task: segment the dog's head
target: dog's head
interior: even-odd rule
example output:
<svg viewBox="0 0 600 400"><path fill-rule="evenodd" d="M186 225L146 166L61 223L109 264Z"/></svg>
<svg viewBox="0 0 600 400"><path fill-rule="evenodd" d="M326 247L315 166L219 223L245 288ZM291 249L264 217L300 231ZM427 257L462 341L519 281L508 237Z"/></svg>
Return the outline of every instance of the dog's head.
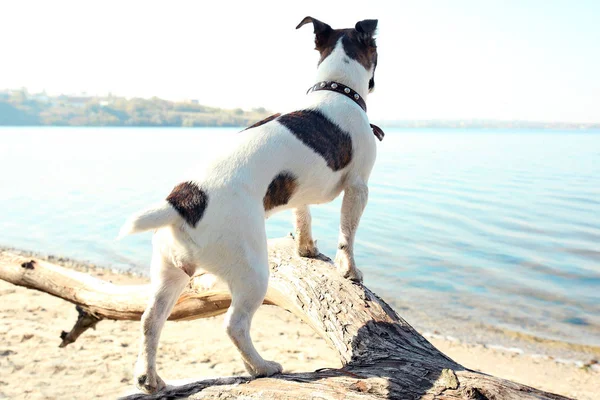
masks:
<svg viewBox="0 0 600 400"><path fill-rule="evenodd" d="M333 29L327 24L311 17L305 17L296 28L297 29L308 23L312 23L314 28L316 48L320 53L319 65L332 53L336 46L340 41L348 58L353 60L359 63L371 74L369 82L369 91L373 91L375 85L374 80L374 75L377 62L377 49L374 36L376 31L378 20L365 20L357 22L354 28L344 29Z"/></svg>

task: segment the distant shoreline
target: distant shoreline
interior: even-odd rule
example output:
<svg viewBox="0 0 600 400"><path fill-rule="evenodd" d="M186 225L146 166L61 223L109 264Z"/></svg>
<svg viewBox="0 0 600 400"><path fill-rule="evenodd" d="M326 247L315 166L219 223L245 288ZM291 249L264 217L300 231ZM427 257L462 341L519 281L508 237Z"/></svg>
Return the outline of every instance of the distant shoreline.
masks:
<svg viewBox="0 0 600 400"><path fill-rule="evenodd" d="M194 99L183 101L171 101L154 97L149 99L139 98L127 98L110 95L106 96L74 96L70 95L50 96L44 93L29 93L26 89L0 90L0 126L16 127L21 126L31 127L38 126L75 127L225 127L247 127L275 113L262 107L245 110L240 108L226 109L203 105ZM562 130L587 130L600 129L600 122L591 123L489 120L483 119L453 120L436 119L426 120L374 120L374 123L390 129L535 129Z"/></svg>

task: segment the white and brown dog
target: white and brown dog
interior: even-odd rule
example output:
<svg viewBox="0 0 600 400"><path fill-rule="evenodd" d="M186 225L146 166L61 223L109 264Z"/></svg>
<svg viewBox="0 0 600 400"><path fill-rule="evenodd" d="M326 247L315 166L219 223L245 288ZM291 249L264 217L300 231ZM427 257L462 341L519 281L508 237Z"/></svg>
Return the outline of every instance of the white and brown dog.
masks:
<svg viewBox="0 0 600 400"><path fill-rule="evenodd" d="M224 320L227 333L241 354L247 371L254 376L268 376L282 372L281 364L262 359L250 339L250 327L253 315L262 302L267 290L269 274L265 218L283 209L294 209L297 247L300 256L313 257L319 254L312 237L309 205L330 202L344 190L338 251L334 262L342 275L356 281L362 281L362 274L356 267L353 254L355 233L368 198L367 182L376 158L376 144L374 134L380 138L381 130L370 126L366 113L365 99L374 86L374 73L377 61L377 50L373 36L377 26L377 19L357 22L354 29L335 29L311 17L306 17L296 28L312 22L314 28L316 48L320 53L316 84L310 88L304 105L293 112L275 115L250 127L238 135L236 145L195 172L192 179L176 186L163 203L132 217L121 230L121 235L155 229L151 270L153 293L142 318L142 334L141 347L134 375L138 388L146 392L154 392L166 386L157 373L155 364L157 347L162 328L180 294L198 268L214 274L228 284L233 300Z"/></svg>

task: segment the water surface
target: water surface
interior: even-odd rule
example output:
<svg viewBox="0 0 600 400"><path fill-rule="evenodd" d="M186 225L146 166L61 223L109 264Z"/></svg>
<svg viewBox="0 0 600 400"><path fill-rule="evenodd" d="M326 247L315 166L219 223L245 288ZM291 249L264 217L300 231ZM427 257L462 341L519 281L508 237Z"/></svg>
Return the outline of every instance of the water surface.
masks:
<svg viewBox="0 0 600 400"><path fill-rule="evenodd" d="M357 234L356 256L358 264L365 274L365 283L402 310L411 308L430 318L429 325L467 322L520 331L543 337L600 346L600 132L577 131L475 130L386 130L386 138L378 147L378 158L370 183L370 199ZM126 216L164 198L186 170L221 146L236 129L61 128L1 128L0 133L0 244L85 260L105 266L146 271L150 255L150 233L113 241ZM332 203L313 208L314 234L322 251L331 256L335 253L341 198ZM269 237L281 237L293 229L289 211L273 216L267 223Z"/></svg>

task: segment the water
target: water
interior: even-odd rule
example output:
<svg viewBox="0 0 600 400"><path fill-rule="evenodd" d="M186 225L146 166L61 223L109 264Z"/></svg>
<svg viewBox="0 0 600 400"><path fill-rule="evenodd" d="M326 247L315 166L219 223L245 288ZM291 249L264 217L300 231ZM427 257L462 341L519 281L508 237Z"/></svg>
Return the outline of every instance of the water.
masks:
<svg viewBox="0 0 600 400"><path fill-rule="evenodd" d="M367 285L396 305L402 315L411 310L435 323L449 325L469 322L582 344L600 345L600 132L573 131L387 130L370 183L370 199L357 235L356 256ZM150 233L135 235L117 243L114 239L122 223L131 213L163 199L177 182L178 176L225 141L232 129L209 129L2 128L0 134L0 244L80 259L112 267L145 271L150 257ZM321 250L332 257L335 251L341 201L337 199L333 203L313 208L313 229ZM280 237L292 230L291 215L287 212L272 217L267 224L269 237Z"/></svg>

